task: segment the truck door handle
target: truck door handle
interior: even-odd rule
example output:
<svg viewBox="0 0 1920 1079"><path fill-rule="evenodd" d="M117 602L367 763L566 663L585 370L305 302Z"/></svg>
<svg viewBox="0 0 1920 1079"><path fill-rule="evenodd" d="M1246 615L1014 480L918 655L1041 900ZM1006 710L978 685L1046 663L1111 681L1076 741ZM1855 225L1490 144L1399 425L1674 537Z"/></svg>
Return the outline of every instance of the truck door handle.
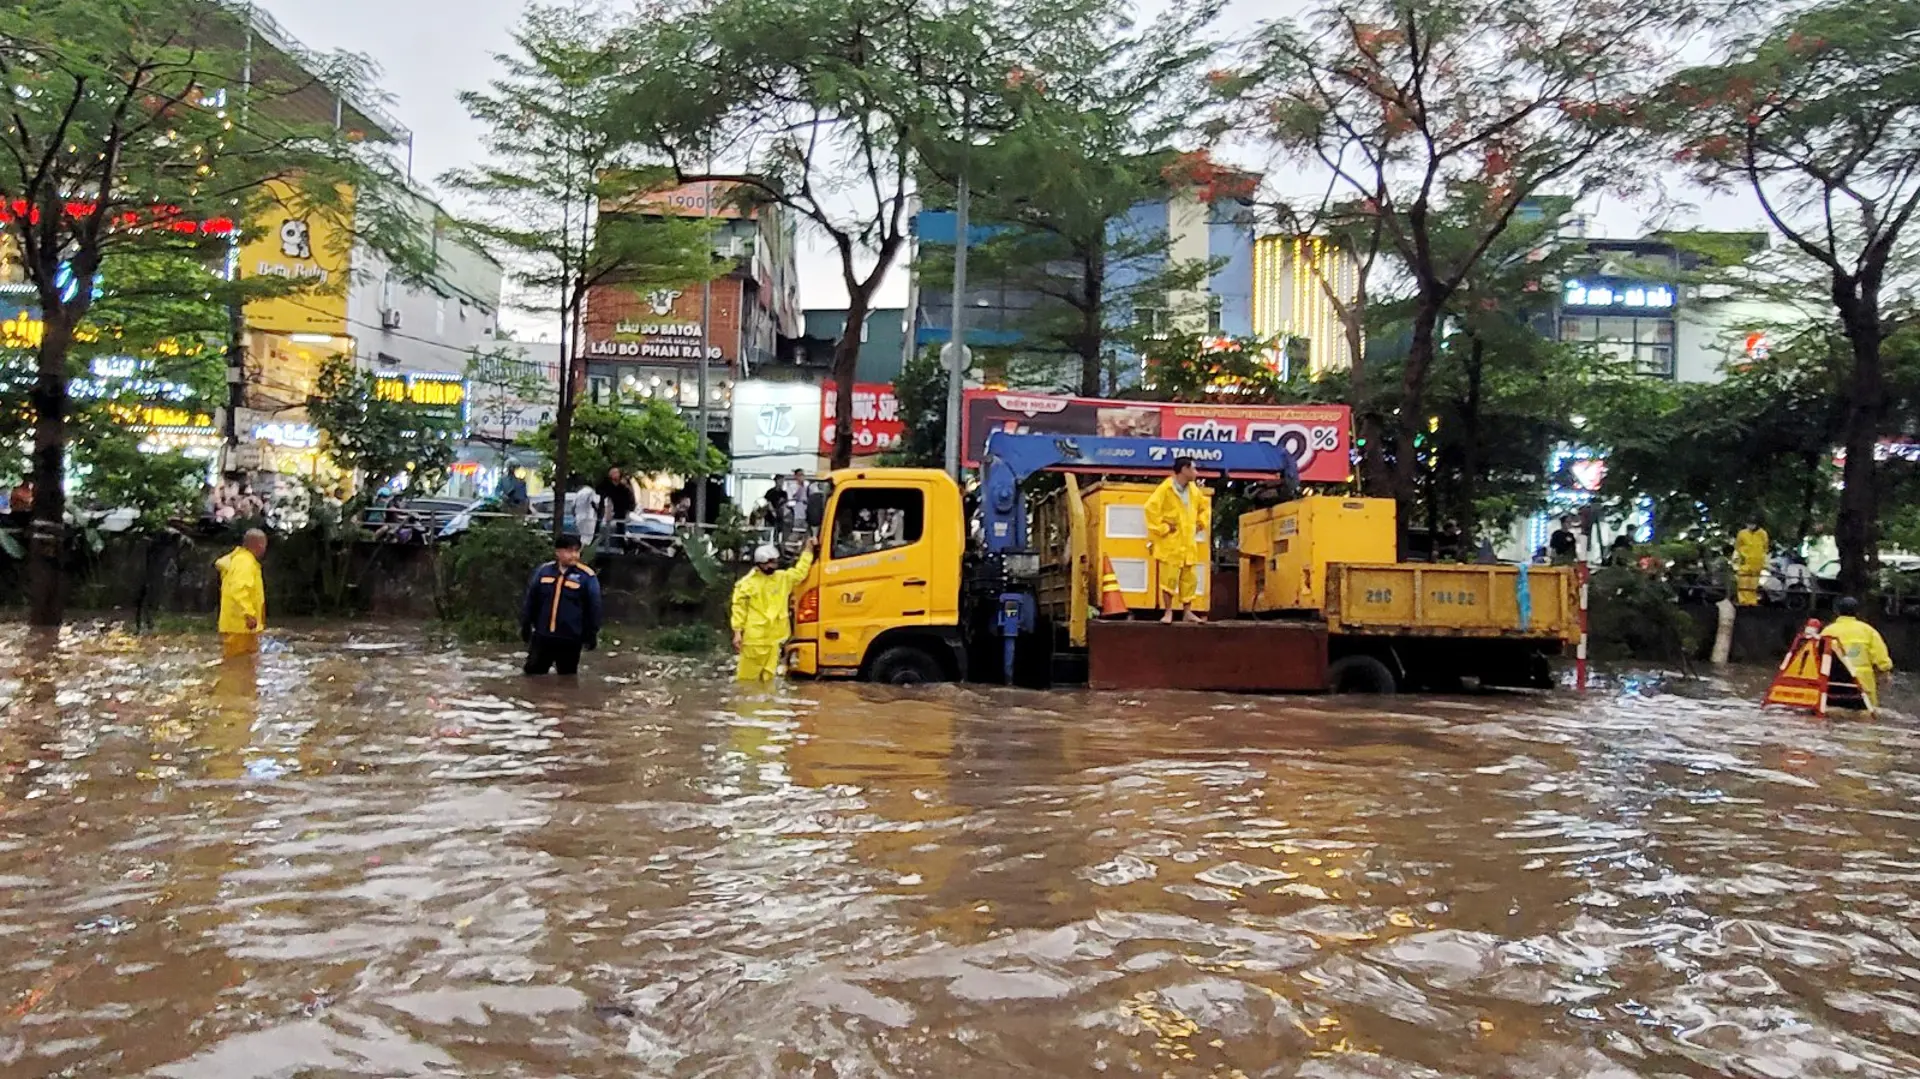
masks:
<svg viewBox="0 0 1920 1079"><path fill-rule="evenodd" d="M824 635L828 640L838 640L840 637L840 632L836 630L827 630Z"/></svg>
<svg viewBox="0 0 1920 1079"><path fill-rule="evenodd" d="M925 586L928 582L924 579L918 578L909 578L901 582L906 586Z"/></svg>

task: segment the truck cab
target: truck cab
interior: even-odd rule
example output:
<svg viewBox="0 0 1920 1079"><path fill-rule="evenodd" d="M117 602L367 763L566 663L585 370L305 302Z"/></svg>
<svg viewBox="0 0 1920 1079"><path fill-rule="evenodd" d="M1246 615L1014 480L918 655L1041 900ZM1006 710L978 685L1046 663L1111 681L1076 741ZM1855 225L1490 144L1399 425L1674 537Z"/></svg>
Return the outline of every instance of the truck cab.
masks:
<svg viewBox="0 0 1920 1079"><path fill-rule="evenodd" d="M962 492L950 475L935 469L867 468L833 472L820 521L820 552L807 578L796 591L794 633L786 648L790 673L813 678L862 678L894 684L956 680L966 677L966 654L960 629L962 581L967 522Z"/></svg>

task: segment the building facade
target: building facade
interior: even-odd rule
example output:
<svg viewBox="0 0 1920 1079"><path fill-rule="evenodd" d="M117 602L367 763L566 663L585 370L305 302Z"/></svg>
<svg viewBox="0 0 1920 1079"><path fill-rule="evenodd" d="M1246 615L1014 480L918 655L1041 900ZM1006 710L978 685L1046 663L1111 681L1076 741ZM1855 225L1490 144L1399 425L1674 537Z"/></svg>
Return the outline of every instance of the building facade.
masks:
<svg viewBox="0 0 1920 1079"><path fill-rule="evenodd" d="M690 184L650 194L619 212L708 217L715 221L714 254L730 262L731 270L709 283L689 283L681 287L642 290L615 282L595 286L588 294L579 354L586 366L588 400L608 406L665 399L693 418L702 408L701 382L704 369L708 432L725 448L731 428L734 387L758 368L779 364L783 344L801 335L795 229L792 220L773 206L742 210L731 198L728 184Z"/></svg>
<svg viewBox="0 0 1920 1079"><path fill-rule="evenodd" d="M1350 252L1321 237L1302 235L1270 235L1257 239L1253 251L1252 290L1252 332L1255 337L1280 339L1283 364L1303 363L1312 375L1351 369L1354 356L1341 309L1351 310L1358 298L1360 268Z"/></svg>
<svg viewBox="0 0 1920 1079"><path fill-rule="evenodd" d="M1108 227L1113 244L1137 249L1152 248L1157 253L1109 267L1103 290L1110 329L1246 336L1254 333L1255 245L1253 206L1247 200L1195 185L1176 185L1165 197L1140 203ZM1079 358L1062 354L1057 344L1034 341L1028 329L1032 313L1048 301L1040 291L978 276L969 278L964 304L966 344L1022 354L1021 371L1041 389L1078 393L1081 371ZM952 339L953 290L915 282L911 334L916 348L943 345ZM915 247L935 257L952 248L957 238L956 215L949 209L919 211L914 220ZM1146 287L1174 265L1203 264L1212 267L1195 289L1153 293ZM1145 370L1140 357L1116 343L1109 351L1110 389L1136 384ZM969 243L983 243L998 231L995 225L974 223L969 227ZM1249 195L1259 178L1246 176L1242 187Z"/></svg>

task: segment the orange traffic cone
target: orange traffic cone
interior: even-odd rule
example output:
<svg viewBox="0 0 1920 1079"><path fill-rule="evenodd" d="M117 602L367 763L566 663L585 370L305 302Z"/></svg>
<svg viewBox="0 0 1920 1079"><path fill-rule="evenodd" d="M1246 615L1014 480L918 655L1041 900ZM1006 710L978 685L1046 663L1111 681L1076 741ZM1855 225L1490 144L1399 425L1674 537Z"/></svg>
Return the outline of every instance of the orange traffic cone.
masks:
<svg viewBox="0 0 1920 1079"><path fill-rule="evenodd" d="M1103 557L1103 572L1101 584L1100 615L1105 618L1129 616L1130 611L1123 595L1110 557Z"/></svg>

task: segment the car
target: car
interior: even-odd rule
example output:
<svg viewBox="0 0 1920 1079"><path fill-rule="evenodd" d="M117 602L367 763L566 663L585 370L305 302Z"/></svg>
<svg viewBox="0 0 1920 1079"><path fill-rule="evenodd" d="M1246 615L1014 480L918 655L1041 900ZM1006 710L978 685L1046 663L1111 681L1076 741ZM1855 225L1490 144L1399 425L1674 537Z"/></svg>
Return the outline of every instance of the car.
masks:
<svg viewBox="0 0 1920 1079"><path fill-rule="evenodd" d="M670 515L643 511L636 513L628 519L625 536L626 546L668 554L674 553L679 549L678 526ZM498 499L489 498L472 502L449 517L439 533L440 540L453 540L470 528L476 520L508 516ZM553 494L547 492L531 497L525 521L530 528L545 532L550 526L553 509ZM562 528L570 532L577 532L570 507L563 518Z"/></svg>

